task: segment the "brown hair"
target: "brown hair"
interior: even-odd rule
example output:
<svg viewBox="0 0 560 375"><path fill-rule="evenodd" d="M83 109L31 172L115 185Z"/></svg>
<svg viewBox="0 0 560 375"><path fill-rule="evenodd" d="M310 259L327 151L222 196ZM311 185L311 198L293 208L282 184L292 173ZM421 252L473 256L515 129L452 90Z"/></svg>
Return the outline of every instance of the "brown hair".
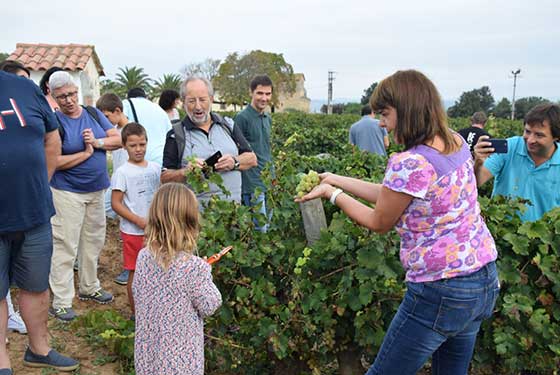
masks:
<svg viewBox="0 0 560 375"><path fill-rule="evenodd" d="M140 136L144 136L147 142L148 140L147 133L145 129L142 125L139 124L134 122L130 122L124 126L121 132L121 139L123 147L126 145L127 140L129 136L133 135Z"/></svg>
<svg viewBox="0 0 560 375"><path fill-rule="evenodd" d="M475 112L471 117L471 124L479 124L483 125L486 124L487 120L487 116L486 115L483 111L478 111L480 112Z"/></svg>
<svg viewBox="0 0 560 375"><path fill-rule="evenodd" d="M560 138L560 106L556 104L550 103L542 103L532 108L526 115L524 119L524 123L532 126L538 124L544 125L544 121L548 120L553 138Z"/></svg>
<svg viewBox="0 0 560 375"><path fill-rule="evenodd" d="M192 191L183 184L179 183L166 183L159 188L154 197L150 207L145 235L146 246L155 257L156 261L163 269L167 270L178 254L184 252L191 254L195 251L199 230L199 218L198 203Z"/></svg>
<svg viewBox="0 0 560 375"><path fill-rule="evenodd" d="M99 98L96 103L96 107L101 111L105 111L114 112L118 107L123 112L123 105L122 101L116 94L112 93L106 93Z"/></svg>
<svg viewBox="0 0 560 375"><path fill-rule="evenodd" d="M433 83L423 74L415 70L398 71L381 81L371 96L370 104L375 113L392 106L397 111L397 122L395 130L395 139L407 149L429 142L439 135L444 143L444 153L449 154L459 149L459 145L448 127L446 114L443 108L441 97Z"/></svg>

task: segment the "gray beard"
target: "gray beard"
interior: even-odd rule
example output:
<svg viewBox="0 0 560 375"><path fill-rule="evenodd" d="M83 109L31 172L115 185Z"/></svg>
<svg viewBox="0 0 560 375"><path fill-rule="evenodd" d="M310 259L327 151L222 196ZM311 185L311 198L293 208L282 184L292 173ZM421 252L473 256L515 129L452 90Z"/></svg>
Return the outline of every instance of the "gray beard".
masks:
<svg viewBox="0 0 560 375"><path fill-rule="evenodd" d="M209 119L210 118L210 114L208 113L206 113L202 120L197 121L194 116L190 113L187 112L187 115L192 122L197 126L205 124Z"/></svg>

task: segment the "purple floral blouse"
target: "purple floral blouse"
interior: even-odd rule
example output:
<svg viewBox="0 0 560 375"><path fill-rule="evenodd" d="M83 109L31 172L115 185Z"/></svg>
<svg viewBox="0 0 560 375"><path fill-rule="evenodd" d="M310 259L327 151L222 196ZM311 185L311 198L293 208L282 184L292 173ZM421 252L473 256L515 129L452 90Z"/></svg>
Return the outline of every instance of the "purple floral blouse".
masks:
<svg viewBox="0 0 560 375"><path fill-rule="evenodd" d="M396 224L396 229L401 238L400 260L406 271L406 280L412 282L423 282L451 278L472 273L498 257L494 241L480 214L480 209L477 199L478 195L472 159L468 148L464 142L462 148L454 154L445 155L430 147L421 145L391 156L387 167L383 185L392 190L413 196L413 199Z"/></svg>

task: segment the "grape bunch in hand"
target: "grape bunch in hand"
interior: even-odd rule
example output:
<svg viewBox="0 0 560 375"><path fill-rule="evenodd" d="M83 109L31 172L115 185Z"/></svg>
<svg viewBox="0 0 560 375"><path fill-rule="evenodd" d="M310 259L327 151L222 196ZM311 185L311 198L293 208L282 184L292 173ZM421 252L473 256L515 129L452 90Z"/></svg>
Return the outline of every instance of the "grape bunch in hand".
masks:
<svg viewBox="0 0 560 375"><path fill-rule="evenodd" d="M303 174L298 185L296 189L297 197L300 198L311 191L315 187L320 184L320 178L318 173L314 170L310 170L307 174Z"/></svg>

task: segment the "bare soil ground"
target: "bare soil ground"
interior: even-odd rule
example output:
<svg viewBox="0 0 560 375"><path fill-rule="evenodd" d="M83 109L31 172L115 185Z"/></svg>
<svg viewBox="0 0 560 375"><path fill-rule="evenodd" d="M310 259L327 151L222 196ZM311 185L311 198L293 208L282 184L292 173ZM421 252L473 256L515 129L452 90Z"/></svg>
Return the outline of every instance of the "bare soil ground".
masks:
<svg viewBox="0 0 560 375"><path fill-rule="evenodd" d="M78 315L84 314L92 309L100 310L113 309L117 310L125 316L130 314L128 306L126 287L113 283L113 278L121 272L122 260L121 252L122 247L118 229L118 221L108 219L107 228L106 243L100 257L98 274L102 287L114 294L114 301L107 305L101 305L90 301L84 302L75 297L73 306ZM61 323L53 318L49 318L50 343L55 349L80 361L81 366L73 374L90 375L109 375L118 373L118 365L114 363L97 364L107 353L103 351L94 351L82 337L78 337L75 331L70 328L68 324ZM45 369L32 369L23 365L23 357L27 344L27 336L12 332L7 335L10 342L8 346L14 374L26 374L33 375L56 374L59 372ZM17 296L17 289L13 295ZM74 279L77 280L77 272Z"/></svg>

